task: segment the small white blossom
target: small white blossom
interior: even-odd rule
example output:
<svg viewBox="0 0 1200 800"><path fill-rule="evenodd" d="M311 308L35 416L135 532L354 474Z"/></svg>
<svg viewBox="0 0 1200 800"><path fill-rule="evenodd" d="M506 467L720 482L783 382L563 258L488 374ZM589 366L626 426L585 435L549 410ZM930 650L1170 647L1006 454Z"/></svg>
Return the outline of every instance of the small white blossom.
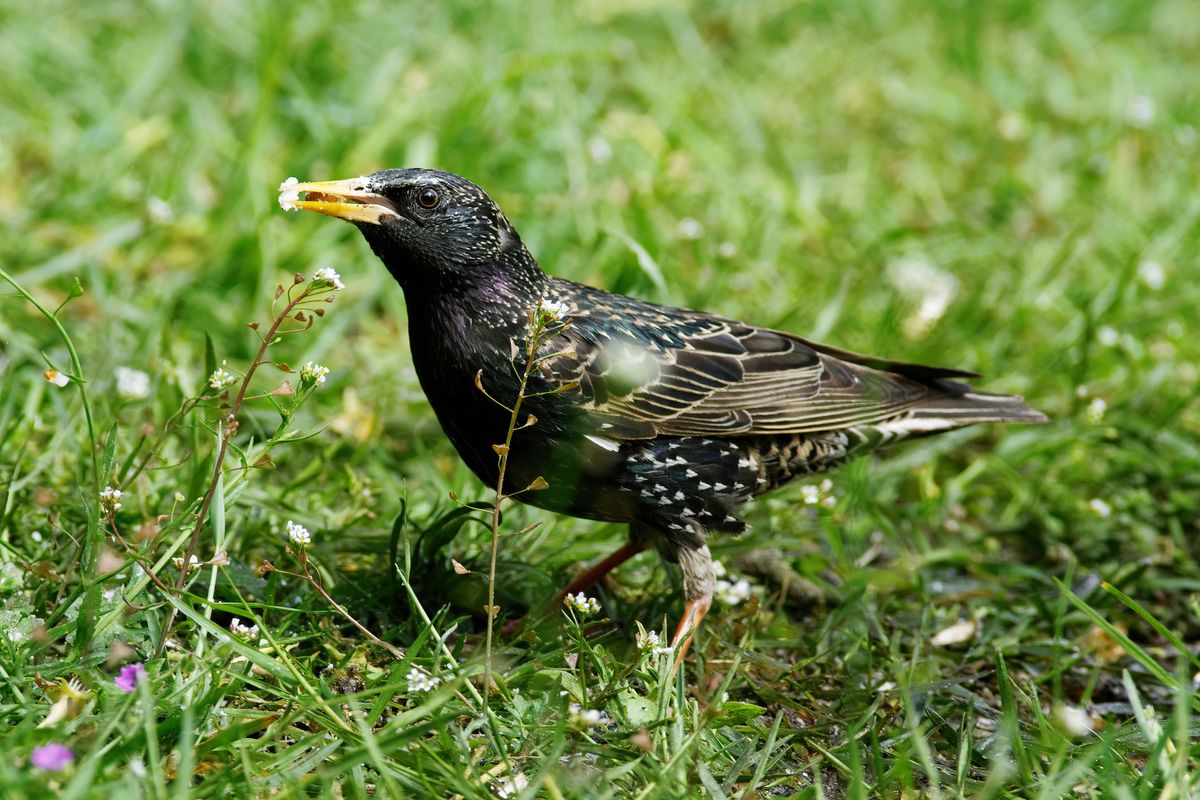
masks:
<svg viewBox="0 0 1200 800"><path fill-rule="evenodd" d="M181 571L189 572L193 570L198 569L202 566L202 561L194 554L187 560L185 569L185 561L183 557L176 557L171 560L174 566Z"/></svg>
<svg viewBox="0 0 1200 800"><path fill-rule="evenodd" d="M64 387L68 384L70 379L66 374L52 368L50 368L44 371L43 375L47 381L59 387Z"/></svg>
<svg viewBox="0 0 1200 800"><path fill-rule="evenodd" d="M503 800L510 798L516 797L522 793L529 785L529 779L522 773L518 773L494 783L492 788L496 795Z"/></svg>
<svg viewBox="0 0 1200 800"><path fill-rule="evenodd" d="M605 725L609 722L609 718L607 714L597 709L589 709L583 710L579 703L570 703L569 708L572 723L581 727L585 726L594 727Z"/></svg>
<svg viewBox="0 0 1200 800"><path fill-rule="evenodd" d="M699 239L704 233L704 226L697 220L690 217L685 217L678 222L677 230L680 238L687 240L692 240Z"/></svg>
<svg viewBox="0 0 1200 800"><path fill-rule="evenodd" d="M289 539L294 543L300 545L308 545L311 541L311 533L303 526L295 523L290 520L286 523L286 529Z"/></svg>
<svg viewBox="0 0 1200 800"><path fill-rule="evenodd" d="M717 252L720 257L728 259L734 257L738 251L736 244L730 241L723 241L718 247Z"/></svg>
<svg viewBox="0 0 1200 800"><path fill-rule="evenodd" d="M222 362L222 366L216 369L210 376L208 380L208 385L213 389L220 390L236 384L238 380L237 376L231 373L224 368L225 362Z"/></svg>
<svg viewBox="0 0 1200 800"><path fill-rule="evenodd" d="M1107 518L1111 516L1112 510L1111 506L1105 500L1098 498L1092 498L1088 504L1093 513L1102 518Z"/></svg>
<svg viewBox="0 0 1200 800"><path fill-rule="evenodd" d="M30 533L30 538L36 543L42 543L44 539L42 534L38 531L34 531Z"/></svg>
<svg viewBox="0 0 1200 800"><path fill-rule="evenodd" d="M130 772L137 778L145 778L147 773L145 764L143 759L135 757L129 761L128 767Z"/></svg>
<svg viewBox="0 0 1200 800"><path fill-rule="evenodd" d="M830 480L825 479L818 485L803 485L800 490L802 498L807 505L819 505L825 508L832 508L836 503L836 498L832 493L833 484Z"/></svg>
<svg viewBox="0 0 1200 800"><path fill-rule="evenodd" d="M408 689L409 693L426 692L433 691L441 682L439 678L427 674L416 667L412 667L406 676L408 685Z"/></svg>
<svg viewBox="0 0 1200 800"><path fill-rule="evenodd" d="M1087 712L1077 706L1067 705L1062 705L1055 708L1054 715L1055 720L1064 731L1075 738L1082 738L1092 733L1094 729L1094 724Z"/></svg>
<svg viewBox="0 0 1200 800"><path fill-rule="evenodd" d="M116 512L122 508L122 504L119 502L123 495L122 490L109 486L99 493L99 497L101 508L108 512Z"/></svg>
<svg viewBox="0 0 1200 800"><path fill-rule="evenodd" d="M904 321L904 332L911 338L919 338L928 332L947 310L959 291L959 284L954 275L922 256L910 256L890 263L887 268L887 277L894 287L909 300L918 303L916 311Z"/></svg>
<svg viewBox="0 0 1200 800"><path fill-rule="evenodd" d="M570 310L569 304L563 301L549 300L542 300L540 303L540 311L542 324L546 324L562 320L566 317Z"/></svg>
<svg viewBox="0 0 1200 800"><path fill-rule="evenodd" d="M1136 95L1128 101L1125 110L1125 119L1132 127L1144 128L1153 123L1156 113L1154 99L1146 95Z"/></svg>
<svg viewBox="0 0 1200 800"><path fill-rule="evenodd" d="M593 136L587 143L589 154L594 163L599 164L607 163L611 158L613 154L612 148L608 140L600 136Z"/></svg>
<svg viewBox="0 0 1200 800"><path fill-rule="evenodd" d="M327 267L317 270L314 274L312 281L325 281L329 282L334 290L341 290L345 288L338 272L331 268Z"/></svg>
<svg viewBox="0 0 1200 800"><path fill-rule="evenodd" d="M1101 397L1095 397L1089 403L1086 409L1086 417L1088 422L1093 425L1098 425L1102 421L1107 409L1107 404Z"/></svg>
<svg viewBox="0 0 1200 800"><path fill-rule="evenodd" d="M1110 326L1106 325L1100 327L1097 331L1097 339L1100 344L1106 347L1110 347L1115 346L1118 342L1120 337L1118 331Z"/></svg>
<svg viewBox="0 0 1200 800"><path fill-rule="evenodd" d="M174 218L174 212L170 204L161 198L156 196L152 196L148 198L146 205L147 212L151 220L158 224L168 224L172 222Z"/></svg>
<svg viewBox="0 0 1200 800"><path fill-rule="evenodd" d="M568 594L564 600L564 606L574 611L581 616L585 617L600 612L600 606L598 602L595 598L588 597L582 592L574 595Z"/></svg>
<svg viewBox="0 0 1200 800"><path fill-rule="evenodd" d="M952 645L964 643L973 639L978 632L978 623L972 618L958 620L939 631L930 639L930 644L936 647L946 647Z"/></svg>
<svg viewBox="0 0 1200 800"><path fill-rule="evenodd" d="M12 643L19 643L25 639L25 633L19 629L13 628L8 631L8 637Z"/></svg>
<svg viewBox="0 0 1200 800"><path fill-rule="evenodd" d="M150 395L150 379L148 374L142 371L125 367L119 367L115 370L116 388L117 394L124 399L144 399Z"/></svg>
<svg viewBox="0 0 1200 800"><path fill-rule="evenodd" d="M279 196L278 201L281 208L286 211L297 210L295 203L299 201L299 192L291 188L299 184L298 178L293 177L289 177L278 186Z"/></svg>
<svg viewBox="0 0 1200 800"><path fill-rule="evenodd" d="M716 581L714 595L723 603L727 605L737 605L749 598L751 594L751 585L746 579L740 579L733 582L723 579Z"/></svg>
<svg viewBox="0 0 1200 800"><path fill-rule="evenodd" d="M727 570L722 561L712 561L712 572L715 578L724 578L727 574Z"/></svg>
<svg viewBox="0 0 1200 800"><path fill-rule="evenodd" d="M235 617L230 620L229 630L234 634L242 638L251 639L258 637L260 627L256 624L247 625L241 622L239 618Z"/></svg>
<svg viewBox="0 0 1200 800"><path fill-rule="evenodd" d="M1140 263L1138 267L1138 276L1142 283L1150 289L1156 291L1162 289L1165 283L1166 277L1166 272L1161 264L1152 260L1145 260Z"/></svg>
<svg viewBox="0 0 1200 800"><path fill-rule="evenodd" d="M312 361L307 361L300 370L300 377L302 382L320 386L324 384L330 371L328 368Z"/></svg>
<svg viewBox="0 0 1200 800"><path fill-rule="evenodd" d="M661 642L659 634L655 631L639 631L635 638L635 644L639 650L655 649L661 646Z"/></svg>

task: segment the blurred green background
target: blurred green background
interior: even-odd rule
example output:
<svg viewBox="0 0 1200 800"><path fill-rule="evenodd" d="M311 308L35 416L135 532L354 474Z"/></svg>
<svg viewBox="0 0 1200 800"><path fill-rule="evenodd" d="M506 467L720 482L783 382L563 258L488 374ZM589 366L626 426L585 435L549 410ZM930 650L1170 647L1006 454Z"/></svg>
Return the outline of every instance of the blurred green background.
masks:
<svg viewBox="0 0 1200 800"><path fill-rule="evenodd" d="M84 291L59 316L79 346L101 430L120 420L119 458L131 451L139 425L158 426L203 383L206 334L220 357L244 365L256 344L244 324L264 318L275 283L331 265L349 286L314 331L283 346L292 365L314 358L334 371L300 419L318 438L275 454L279 470L259 477L230 515L234 556L247 562L279 549L270 525L296 514L324 533L314 545L333 568L385 577L387 532L404 496L418 521L448 508L447 493L486 498L443 439L410 367L402 295L351 226L279 209L275 187L286 177L333 180L398 166L432 166L466 175L493 194L547 272L649 299L713 311L887 357L978 370L988 390L1020 393L1054 419L1044 428L972 429L857 462L836 476L837 515L816 519L791 489L749 510L754 536L720 543L719 556L774 546L793 570L828 589L834 617L797 613L779 642L846 656L821 662L833 682L857 680L852 654L873 613L915 636L912 645L961 612L988 620L973 653L1001 650L1035 674L1063 654L1029 644L1064 632L1027 593L1056 592L1050 577L1097 575L1141 599L1186 641L1200 634L1191 603L1200 587L1200 415L1195 400L1200 380L1200 81L1200 14L1194 0L1154 2L631 2L361 3L187 2L0 3L0 264L51 308L67 298L77 277ZM4 540L15 550L57 514L66 537L83 512L66 508L88 469L77 397L44 381L42 353L61 367L66 355L52 328L6 287L0 291L0 471L8 474ZM605 552L624 536L618 528L517 510L514 524L547 523L503 551L514 601L560 582L573 562ZM202 465L147 473L128 493L146 519L203 485ZM121 402L112 389L120 365L149 372L155 390L147 401ZM1092 598L1146 642L1156 635L1110 598ZM485 541L476 530L452 544L457 559L478 565ZM648 620L676 613L666 594L625 609ZM183 464L194 452L183 437L164 454ZM246 431L270 430L273 414L259 407ZM47 487L64 499L50 511L34 495ZM939 661L933 671L966 669L967 656ZM882 611L862 594L894 597Z"/></svg>

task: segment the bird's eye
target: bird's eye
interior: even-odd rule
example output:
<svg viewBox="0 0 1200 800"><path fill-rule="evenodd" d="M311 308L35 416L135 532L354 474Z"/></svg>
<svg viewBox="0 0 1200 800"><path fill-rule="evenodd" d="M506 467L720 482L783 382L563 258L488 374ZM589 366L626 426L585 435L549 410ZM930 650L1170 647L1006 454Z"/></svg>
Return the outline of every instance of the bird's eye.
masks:
<svg viewBox="0 0 1200 800"><path fill-rule="evenodd" d="M438 204L440 200L438 192L431 188L426 188L419 191L417 195L417 202L420 207L427 210L435 208Z"/></svg>

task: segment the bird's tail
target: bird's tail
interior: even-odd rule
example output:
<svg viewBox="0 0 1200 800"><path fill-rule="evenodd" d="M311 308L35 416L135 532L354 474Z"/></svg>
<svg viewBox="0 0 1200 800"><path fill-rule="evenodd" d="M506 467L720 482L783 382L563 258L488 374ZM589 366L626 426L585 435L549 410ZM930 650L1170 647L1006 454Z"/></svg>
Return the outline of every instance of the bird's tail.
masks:
<svg viewBox="0 0 1200 800"><path fill-rule="evenodd" d="M935 384L945 392L942 396L929 399L913 409L910 415L900 422L905 425L909 434L946 430L979 423L1015 423L1038 424L1048 422L1048 416L1025 403L1022 397L1015 395L994 394L978 391L963 383L947 380L939 380Z"/></svg>

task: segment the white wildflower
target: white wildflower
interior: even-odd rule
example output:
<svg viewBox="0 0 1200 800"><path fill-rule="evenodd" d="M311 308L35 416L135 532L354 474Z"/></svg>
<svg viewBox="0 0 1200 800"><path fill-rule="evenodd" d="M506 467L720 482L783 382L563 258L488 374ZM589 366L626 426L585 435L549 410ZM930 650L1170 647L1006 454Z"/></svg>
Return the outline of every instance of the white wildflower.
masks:
<svg viewBox="0 0 1200 800"><path fill-rule="evenodd" d="M1074 738L1082 738L1092 733L1094 729L1093 721L1085 711L1077 706L1067 705L1060 705L1054 709L1054 719L1062 730Z"/></svg>
<svg viewBox="0 0 1200 800"><path fill-rule="evenodd" d="M1152 260L1146 260L1139 263L1138 270L1138 276L1142 283L1148 288L1155 291L1162 289L1165 283L1166 278L1166 274L1165 270L1161 264Z"/></svg>
<svg viewBox="0 0 1200 800"><path fill-rule="evenodd" d="M125 367L119 367L115 370L116 392L122 399L142 399L148 397L150 393L150 379L148 374L142 371Z"/></svg>
<svg viewBox="0 0 1200 800"><path fill-rule="evenodd" d="M230 620L229 630L234 634L242 638L251 639L258 637L259 631L259 627L256 623L248 625L241 622L239 618L235 617Z"/></svg>
<svg viewBox="0 0 1200 800"><path fill-rule="evenodd" d="M704 233L704 226L697 220L690 217L685 217L678 222L677 229L680 238L687 240L692 240L699 239Z"/></svg>
<svg viewBox="0 0 1200 800"><path fill-rule="evenodd" d="M1120 337L1118 331L1110 326L1106 325L1100 327L1097 331L1097 340L1102 346L1109 347L1115 346L1118 342Z"/></svg>
<svg viewBox="0 0 1200 800"><path fill-rule="evenodd" d="M99 493L99 500L102 509L111 513L119 510L123 507L119 500L123 497L123 492L119 489L109 486Z"/></svg>
<svg viewBox="0 0 1200 800"><path fill-rule="evenodd" d="M25 633L19 629L13 628L8 631L8 637L12 643L19 643L25 639Z"/></svg>
<svg viewBox="0 0 1200 800"><path fill-rule="evenodd" d="M1107 518L1111 516L1112 508L1109 503L1099 498L1092 498L1088 503L1090 509L1098 516L1102 518Z"/></svg>
<svg viewBox="0 0 1200 800"><path fill-rule="evenodd" d="M737 605L749 598L752 592L750 583L744 579L732 581L722 579L716 581L714 595L723 603L727 605Z"/></svg>
<svg viewBox="0 0 1200 800"><path fill-rule="evenodd" d="M730 241L723 241L718 247L717 252L720 257L728 259L734 257L738 251L736 244Z"/></svg>
<svg viewBox="0 0 1200 800"><path fill-rule="evenodd" d="M30 533L30 538L36 543L42 543L44 540L42 533L38 531L34 531Z"/></svg>
<svg viewBox="0 0 1200 800"><path fill-rule="evenodd" d="M1027 118L1019 112L1005 112L997 122L997 129L1001 137L1008 141L1018 141L1025 138L1029 132L1029 124Z"/></svg>
<svg viewBox="0 0 1200 800"><path fill-rule="evenodd" d="M979 629L975 620L971 618L959 620L937 632L930 640L930 644L937 647L944 647L969 641L974 638Z"/></svg>
<svg viewBox="0 0 1200 800"><path fill-rule="evenodd" d="M1107 410L1107 404L1101 397L1095 397L1089 403L1086 409L1086 417L1088 422L1093 425L1097 425L1101 423Z"/></svg>
<svg viewBox="0 0 1200 800"><path fill-rule="evenodd" d="M641 631L640 629L635 638L636 647L640 650L655 649L661 646L660 635L655 631Z"/></svg>
<svg viewBox="0 0 1200 800"><path fill-rule="evenodd" d="M145 763L143 759L135 757L129 761L128 767L130 772L137 778L145 778L147 774Z"/></svg>
<svg viewBox="0 0 1200 800"><path fill-rule="evenodd" d="M727 570L722 561L712 561L712 572L715 578L724 578L727 574Z"/></svg>
<svg viewBox="0 0 1200 800"><path fill-rule="evenodd" d="M574 611L579 615L583 617L587 617L600 611L600 606L598 602L595 598L587 597L582 591L574 595L568 594L564 600L564 606Z"/></svg>
<svg viewBox="0 0 1200 800"><path fill-rule="evenodd" d="M894 287L909 300L919 302L917 311L903 322L905 333L911 338L917 338L925 334L943 315L958 292L959 284L953 275L921 256L912 256L890 263L887 268L887 277Z"/></svg>
<svg viewBox="0 0 1200 800"><path fill-rule="evenodd" d="M294 543L300 545L308 545L311 541L311 533L303 526L295 523L289 519L286 524L286 531L290 540Z"/></svg>
<svg viewBox="0 0 1200 800"><path fill-rule="evenodd" d="M299 201L299 192L292 188L300 183L296 177L289 177L278 186L279 196L278 201L281 208L286 211L297 210L295 203Z"/></svg>
<svg viewBox="0 0 1200 800"><path fill-rule="evenodd" d="M597 709L589 709L583 710L579 703L570 703L569 708L572 723L579 727L593 727L605 725L609 722L609 718L607 714Z"/></svg>
<svg viewBox="0 0 1200 800"><path fill-rule="evenodd" d="M300 370L300 377L302 382L311 384L318 387L324 384L330 371L329 368L312 361L307 361Z"/></svg>
<svg viewBox="0 0 1200 800"><path fill-rule="evenodd" d="M569 304L563 301L551 300L543 300L539 302L541 319L543 325L553 322L561 321L566 317L570 310Z"/></svg>
<svg viewBox="0 0 1200 800"><path fill-rule="evenodd" d="M836 497L832 494L833 484L829 479L825 479L818 485L803 485L800 490L803 501L808 505L819 505L825 508L832 508L836 503Z"/></svg>
<svg viewBox="0 0 1200 800"><path fill-rule="evenodd" d="M148 198L146 205L147 212L151 220L158 224L168 224L172 222L174 218L174 212L170 204L161 198L156 196L152 196Z"/></svg>
<svg viewBox="0 0 1200 800"><path fill-rule="evenodd" d="M407 674L408 691L411 693L428 692L436 688L441 682L439 678L429 675L417 667L413 666Z"/></svg>
<svg viewBox="0 0 1200 800"><path fill-rule="evenodd" d="M329 283L334 290L341 290L345 288L344 283L341 281L339 273L329 267L325 267L317 270L313 277L312 281L325 281Z"/></svg>
<svg viewBox="0 0 1200 800"><path fill-rule="evenodd" d="M66 374L52 368L48 368L43 374L44 378L49 382L59 387L64 387L68 384L70 379Z"/></svg>
<svg viewBox="0 0 1200 800"><path fill-rule="evenodd" d="M529 785L529 779L522 773L516 773L497 782L492 786L493 790L499 798L506 800L520 795Z"/></svg>
<svg viewBox="0 0 1200 800"><path fill-rule="evenodd" d="M613 154L612 147L606 138L599 136L593 136L587 143L589 154L594 163L599 164L607 163L611 158Z"/></svg>
<svg viewBox="0 0 1200 800"><path fill-rule="evenodd" d="M1138 128L1144 128L1153 123L1156 115L1154 99L1146 95L1134 95L1127 103L1125 109L1125 120L1132 126Z"/></svg>
<svg viewBox="0 0 1200 800"><path fill-rule="evenodd" d="M226 362L222 362L222 366L217 368L210 376L208 380L208 385L215 390L220 390L236 384L238 380L237 376L231 373L224 368Z"/></svg>
<svg viewBox="0 0 1200 800"><path fill-rule="evenodd" d="M202 561L194 554L187 560L185 569L185 561L183 557L176 557L171 560L174 566L181 571L188 572L198 569L202 566Z"/></svg>

